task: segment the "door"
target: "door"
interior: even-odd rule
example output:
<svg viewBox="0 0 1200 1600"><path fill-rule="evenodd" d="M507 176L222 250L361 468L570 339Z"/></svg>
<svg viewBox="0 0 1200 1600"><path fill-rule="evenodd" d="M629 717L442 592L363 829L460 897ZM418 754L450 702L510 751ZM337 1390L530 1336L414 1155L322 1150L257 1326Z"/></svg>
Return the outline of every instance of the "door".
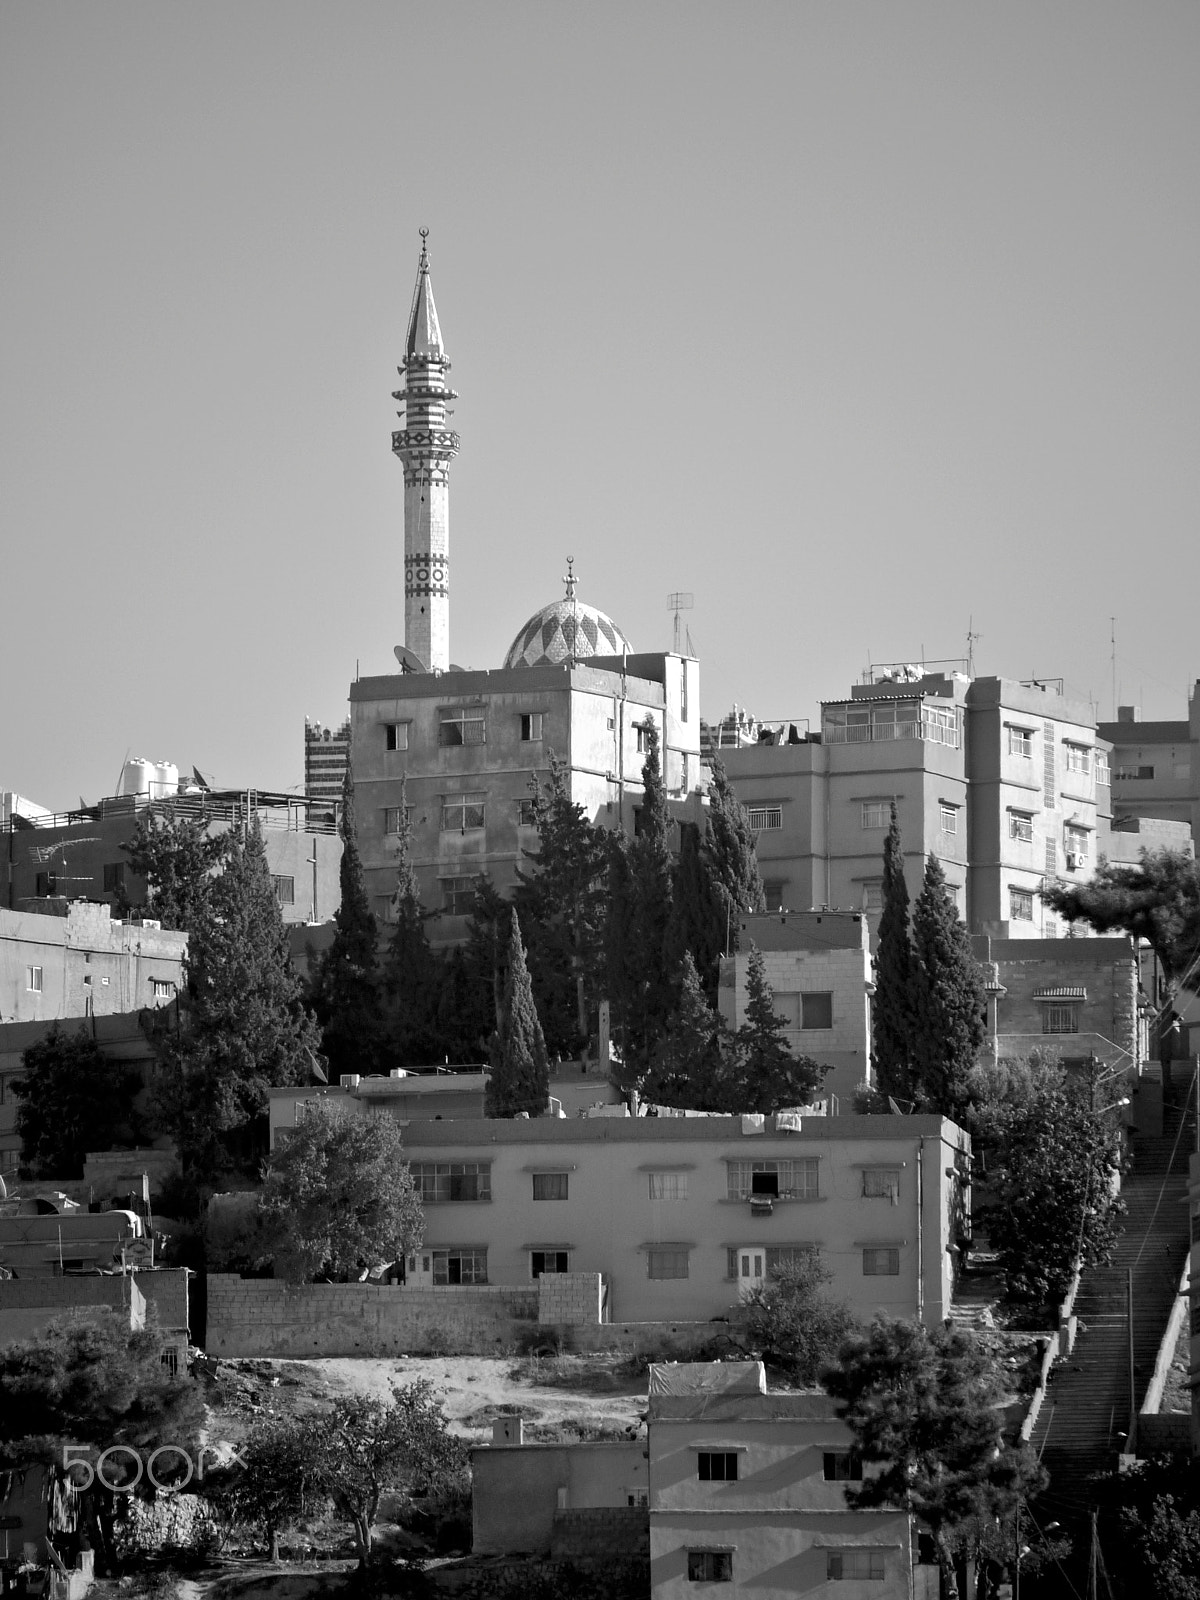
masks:
<svg viewBox="0 0 1200 1600"><path fill-rule="evenodd" d="M737 1252L739 1298L747 1298L755 1289L760 1288L765 1281L765 1249L761 1247L740 1247Z"/></svg>

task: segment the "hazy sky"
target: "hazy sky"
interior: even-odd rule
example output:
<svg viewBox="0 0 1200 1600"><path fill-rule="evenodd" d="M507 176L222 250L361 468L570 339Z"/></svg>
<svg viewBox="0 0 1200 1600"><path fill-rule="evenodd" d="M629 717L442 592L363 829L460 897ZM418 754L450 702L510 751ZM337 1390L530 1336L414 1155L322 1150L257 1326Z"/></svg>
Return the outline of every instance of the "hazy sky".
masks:
<svg viewBox="0 0 1200 1600"><path fill-rule="evenodd" d="M1184 3L703 4L96 3L8 0L0 12L0 212L2 231L0 474L0 786L58 808L114 791L125 753L197 765L221 784L299 785L305 715L340 720L353 674L389 672L403 635L401 467L390 452L397 370L424 224L463 441L451 478L451 659L495 667L527 616L560 593L567 555L575 556L581 596L612 614L639 650L670 647L669 591L691 590L704 715L717 719L736 701L764 718L812 716L874 662L963 656L972 618L979 673L1057 676L1112 715L1111 615L1116 619L1118 697L1179 718L1199 666L1196 542L1200 496L1200 5Z"/></svg>

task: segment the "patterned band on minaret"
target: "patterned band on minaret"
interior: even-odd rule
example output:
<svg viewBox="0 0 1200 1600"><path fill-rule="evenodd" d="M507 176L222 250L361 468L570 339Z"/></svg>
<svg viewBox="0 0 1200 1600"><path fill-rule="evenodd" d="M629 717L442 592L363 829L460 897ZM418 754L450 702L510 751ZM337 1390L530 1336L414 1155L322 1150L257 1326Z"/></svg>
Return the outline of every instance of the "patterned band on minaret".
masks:
<svg viewBox="0 0 1200 1600"><path fill-rule="evenodd" d="M403 427L393 433L392 448L404 466L405 592L405 644L431 670L445 670L449 664L449 526L448 503L449 464L458 452L459 438L448 426L448 403L458 397L445 381L451 365L446 358L430 280L426 230L421 230L422 245L408 328L405 358L399 369L404 386L392 396L403 404Z"/></svg>

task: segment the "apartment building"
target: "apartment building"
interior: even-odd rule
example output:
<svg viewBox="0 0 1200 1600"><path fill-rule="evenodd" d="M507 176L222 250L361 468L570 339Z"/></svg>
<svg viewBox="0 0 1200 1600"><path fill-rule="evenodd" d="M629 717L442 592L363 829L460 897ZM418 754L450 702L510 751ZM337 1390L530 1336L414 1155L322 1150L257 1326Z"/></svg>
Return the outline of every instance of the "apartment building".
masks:
<svg viewBox="0 0 1200 1600"><path fill-rule="evenodd" d="M1142 721L1139 706L1118 706L1116 721L1100 723L1098 733L1112 745L1113 805L1115 819L1144 818L1186 824L1194 845L1200 826L1200 681L1190 692L1187 719Z"/></svg>
<svg viewBox="0 0 1200 1600"><path fill-rule="evenodd" d="M47 902L61 905L57 914L0 909L0 1023L54 1020L129 1012L170 1003L180 989L188 935L136 922L113 921L108 904Z"/></svg>

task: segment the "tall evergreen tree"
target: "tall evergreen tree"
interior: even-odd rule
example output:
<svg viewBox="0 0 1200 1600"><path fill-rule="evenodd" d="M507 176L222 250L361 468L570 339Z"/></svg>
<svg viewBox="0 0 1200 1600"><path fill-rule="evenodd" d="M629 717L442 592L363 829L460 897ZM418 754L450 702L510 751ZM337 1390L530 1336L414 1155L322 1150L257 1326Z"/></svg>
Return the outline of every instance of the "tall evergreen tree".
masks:
<svg viewBox="0 0 1200 1600"><path fill-rule="evenodd" d="M915 1001L908 890L904 872L903 851L896 806L893 800L883 856L882 913L879 923L875 961L875 992L872 1009L874 1066L876 1086L881 1093L909 1101L913 1099L910 1062L914 1024Z"/></svg>
<svg viewBox="0 0 1200 1600"><path fill-rule="evenodd" d="M528 853L534 872L517 872L520 880L515 899L526 940L531 979L552 1048L571 1054L586 1047L592 1035L603 982L606 848L605 832L589 822L582 806L570 799L568 768L551 751L547 783L531 782L533 819L538 831L538 850Z"/></svg>
<svg viewBox="0 0 1200 1600"><path fill-rule="evenodd" d="M794 1056L786 1040L787 1021L774 1010L774 996L767 977L762 953L752 945L747 965L745 1020L733 1038L738 1062L739 1104L734 1108L740 1111L770 1113L781 1107L810 1103L827 1070L807 1056Z"/></svg>
<svg viewBox="0 0 1200 1600"><path fill-rule="evenodd" d="M937 857L930 855L926 864L923 888L913 912L915 1020L912 1037L913 1098L923 1107L951 1117L960 1113L968 1098L967 1080L986 1034L986 999L982 972L972 953L968 934L947 894L945 877Z"/></svg>
<svg viewBox="0 0 1200 1600"><path fill-rule="evenodd" d="M214 881L228 857L233 842L230 833L212 833L212 820L206 813L186 814L167 806L148 806L137 818L132 836L118 847L128 856L131 874L146 881L145 902L135 907L127 891L120 892L118 908L123 916L136 911L159 920L164 929L191 932L207 905Z"/></svg>
<svg viewBox="0 0 1200 1600"><path fill-rule="evenodd" d="M384 961L383 983L387 999L387 1054L393 1065L403 1068L430 1062L438 1050L435 1023L442 972L431 948L426 928L427 914L421 902L418 883L411 859L412 827L408 812L406 778L402 778L397 812L396 853L396 884L391 903L392 931Z"/></svg>
<svg viewBox="0 0 1200 1600"><path fill-rule="evenodd" d="M343 846L340 868L340 904L334 918L336 932L332 943L320 962L312 986L313 1007L322 1031L322 1046L331 1074L378 1072L384 1063L383 1013L376 918L370 908L358 846L353 783L349 768L344 781L340 830Z"/></svg>
<svg viewBox="0 0 1200 1600"><path fill-rule="evenodd" d="M733 1056L729 1030L722 1017L708 1004L692 954L685 950L681 963L679 1003L658 1045L642 1085L642 1095L649 1103L694 1110L729 1111L735 1109L736 1090L732 1074Z"/></svg>
<svg viewBox="0 0 1200 1600"><path fill-rule="evenodd" d="M704 836L699 825L683 821L680 825L680 852L674 868L670 950L672 965L690 957L698 974L708 1004L715 1004L718 990L721 956L725 950L730 923L728 902L716 880L705 850Z"/></svg>
<svg viewBox="0 0 1200 1600"><path fill-rule="evenodd" d="M645 724L646 753L643 768L644 795L635 836L630 842L620 835L610 835L608 958L607 971L615 1024L621 1040L626 1077L634 1081L647 1071L675 1007L675 965L671 959L671 929L673 865L669 842L671 820L661 770L657 729L652 723Z"/></svg>
<svg viewBox="0 0 1200 1600"><path fill-rule="evenodd" d="M514 908L510 913L507 973L499 1025L493 1043L491 1070L485 1096L485 1114L490 1117L513 1117L523 1112L534 1118L545 1113L549 1095L549 1075L545 1044L532 993L517 916Z"/></svg>
<svg viewBox="0 0 1200 1600"><path fill-rule="evenodd" d="M673 957L676 962L687 949L693 956L709 1001L716 1004L721 955L738 950L739 915L763 910L764 897L749 814L729 783L723 764L717 758L713 764L706 819L702 834L695 825L681 824L680 852L674 875L673 914Z"/></svg>
<svg viewBox="0 0 1200 1600"><path fill-rule="evenodd" d="M752 913L764 910L764 891L757 860L755 839L748 812L729 782L723 763L718 757L713 760L705 844L705 853L720 895L727 908L730 924L730 950L736 950L736 917L738 912Z"/></svg>
<svg viewBox="0 0 1200 1600"><path fill-rule="evenodd" d="M241 839L231 834L229 859L190 933L184 1017L180 1032L162 1038L156 1108L166 1131L174 1138L185 1178L204 1188L226 1170L255 1173L266 1148L267 1090L306 1081L319 1058L320 1038L315 1022L303 1004L300 983L292 969L287 936L269 872L260 828L256 820Z"/></svg>

